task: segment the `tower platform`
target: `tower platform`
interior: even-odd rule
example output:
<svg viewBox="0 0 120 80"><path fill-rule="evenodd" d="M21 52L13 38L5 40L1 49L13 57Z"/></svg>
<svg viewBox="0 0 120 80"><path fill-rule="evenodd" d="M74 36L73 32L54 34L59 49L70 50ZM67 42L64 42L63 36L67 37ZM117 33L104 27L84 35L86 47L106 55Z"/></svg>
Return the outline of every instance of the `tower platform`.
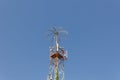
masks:
<svg viewBox="0 0 120 80"><path fill-rule="evenodd" d="M56 58L61 59L65 58L62 56L64 55L62 55L57 51L49 56L54 59Z"/></svg>

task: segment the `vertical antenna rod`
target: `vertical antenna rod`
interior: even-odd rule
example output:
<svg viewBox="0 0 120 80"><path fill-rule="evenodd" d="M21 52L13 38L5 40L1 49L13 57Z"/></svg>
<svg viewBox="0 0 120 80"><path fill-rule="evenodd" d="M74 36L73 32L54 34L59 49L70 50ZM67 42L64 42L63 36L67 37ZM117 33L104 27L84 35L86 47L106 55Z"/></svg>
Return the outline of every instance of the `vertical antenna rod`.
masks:
<svg viewBox="0 0 120 80"><path fill-rule="evenodd" d="M55 43L56 51L58 51L59 44L58 43L58 39L59 33L56 29L55 27L54 29L54 33Z"/></svg>

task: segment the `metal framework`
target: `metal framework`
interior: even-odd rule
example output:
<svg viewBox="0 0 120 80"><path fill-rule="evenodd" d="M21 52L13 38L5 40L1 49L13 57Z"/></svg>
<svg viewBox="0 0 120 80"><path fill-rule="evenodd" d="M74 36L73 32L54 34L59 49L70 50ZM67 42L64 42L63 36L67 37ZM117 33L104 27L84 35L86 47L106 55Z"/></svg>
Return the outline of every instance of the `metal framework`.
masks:
<svg viewBox="0 0 120 80"><path fill-rule="evenodd" d="M58 28L54 28L51 30L49 31L53 33L51 33L53 36L54 40L54 44L51 48L50 46L50 58L49 69L49 73L47 79L48 80L64 80L64 61L67 60L67 52L63 50L65 49L59 46L59 37L60 39L59 34L60 36L61 32L64 32L57 29Z"/></svg>

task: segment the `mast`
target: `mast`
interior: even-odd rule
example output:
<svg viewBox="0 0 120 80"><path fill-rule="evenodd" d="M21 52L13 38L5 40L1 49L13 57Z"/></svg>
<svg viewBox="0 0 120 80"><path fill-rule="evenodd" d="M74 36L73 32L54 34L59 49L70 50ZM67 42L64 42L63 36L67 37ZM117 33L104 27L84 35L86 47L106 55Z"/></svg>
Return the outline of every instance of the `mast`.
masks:
<svg viewBox="0 0 120 80"><path fill-rule="evenodd" d="M48 30L50 31L52 36L54 39L54 44L51 48L50 46L50 60L49 71L48 80L64 80L64 62L67 58L66 53L67 55L66 50L65 52L63 48L59 46L59 41L61 32L64 32L60 30L54 27L53 26L52 30Z"/></svg>

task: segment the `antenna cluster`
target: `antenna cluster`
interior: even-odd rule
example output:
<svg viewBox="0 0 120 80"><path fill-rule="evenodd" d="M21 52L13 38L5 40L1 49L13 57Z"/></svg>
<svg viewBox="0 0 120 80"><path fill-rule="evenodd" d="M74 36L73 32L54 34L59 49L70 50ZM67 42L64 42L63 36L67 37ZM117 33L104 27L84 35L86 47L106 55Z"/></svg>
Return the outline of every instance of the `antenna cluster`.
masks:
<svg viewBox="0 0 120 80"><path fill-rule="evenodd" d="M59 28L57 28L53 27L53 28L49 30L50 34L50 35L54 40L54 44L51 48L50 46L50 60L49 71L48 80L64 80L64 61L67 60L67 52L64 50L65 49L59 46L59 42L61 34L66 33L67 33L67 32Z"/></svg>

